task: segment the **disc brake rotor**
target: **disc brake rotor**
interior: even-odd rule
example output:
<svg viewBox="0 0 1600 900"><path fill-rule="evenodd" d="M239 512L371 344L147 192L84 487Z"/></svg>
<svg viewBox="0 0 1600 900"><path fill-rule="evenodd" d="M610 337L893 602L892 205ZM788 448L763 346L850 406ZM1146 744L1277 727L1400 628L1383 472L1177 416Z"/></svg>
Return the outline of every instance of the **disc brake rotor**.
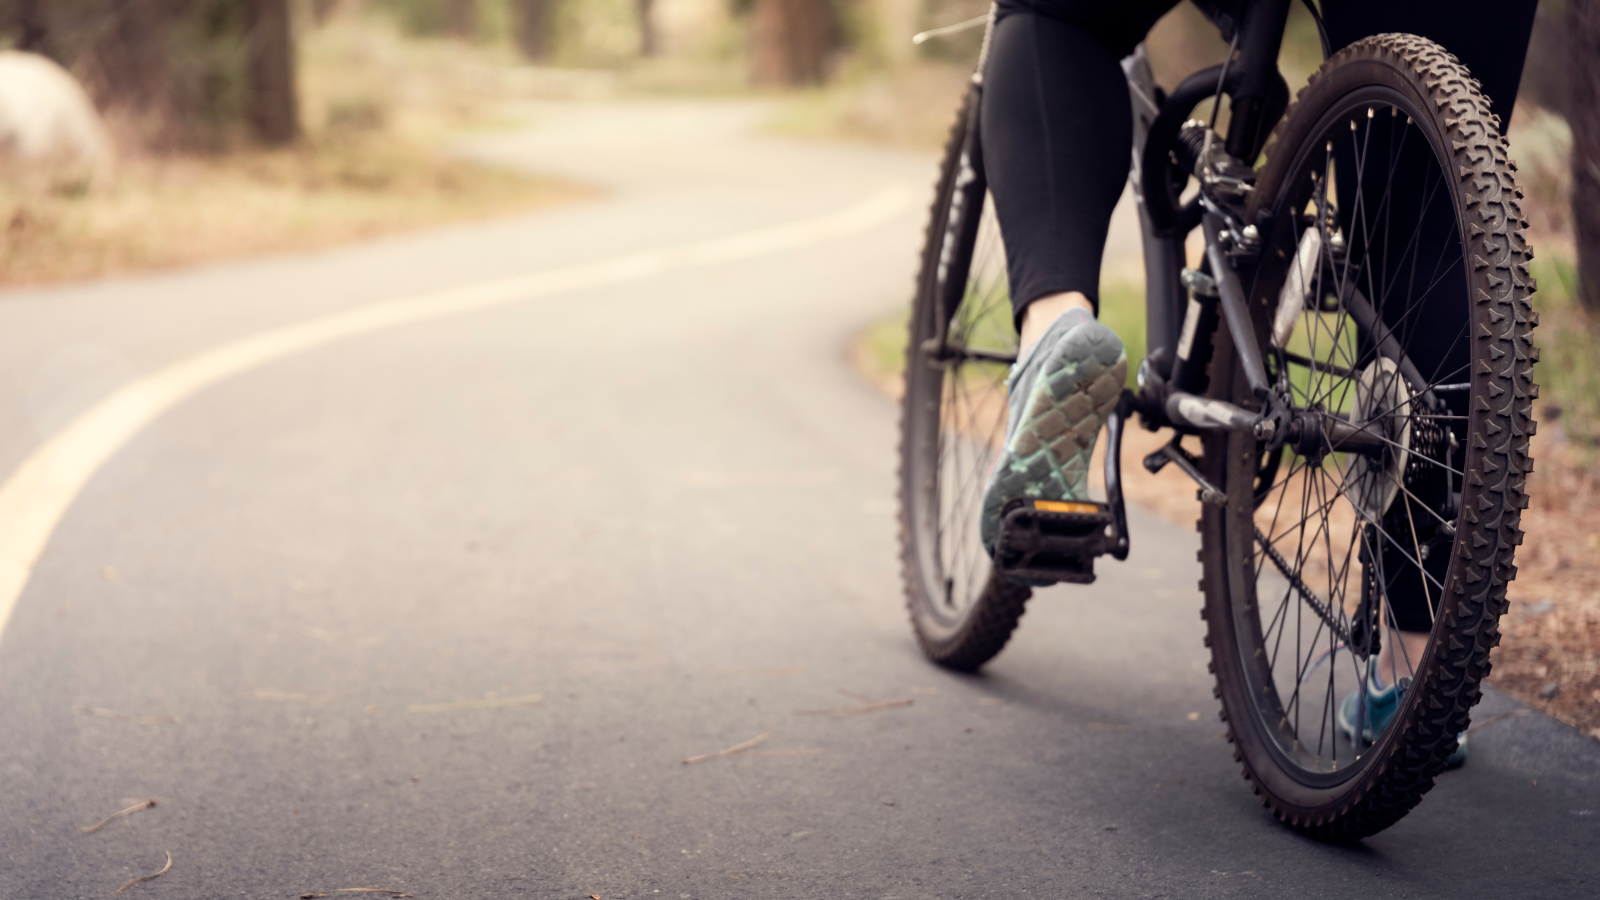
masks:
<svg viewBox="0 0 1600 900"><path fill-rule="evenodd" d="M1379 522L1400 490L1411 446L1411 406L1415 399L1394 362L1387 358L1379 358L1359 372L1355 387L1355 403L1351 415L1353 424L1385 439L1388 445L1383 453L1375 456L1359 455L1353 459L1342 490L1352 504L1363 513L1368 522Z"/></svg>

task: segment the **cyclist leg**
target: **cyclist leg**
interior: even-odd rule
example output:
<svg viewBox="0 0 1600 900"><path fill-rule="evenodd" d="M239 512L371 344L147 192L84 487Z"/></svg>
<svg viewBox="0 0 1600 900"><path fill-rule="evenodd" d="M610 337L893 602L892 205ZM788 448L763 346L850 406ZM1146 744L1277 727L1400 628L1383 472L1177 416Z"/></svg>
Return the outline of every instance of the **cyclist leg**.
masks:
<svg viewBox="0 0 1600 900"><path fill-rule="evenodd" d="M1491 102L1491 110L1509 125L1533 26L1537 0L1461 0L1447 4L1418 0L1329 0L1323 14L1332 47L1336 50L1371 35L1396 32L1414 34L1436 42L1458 58L1482 84Z"/></svg>
<svg viewBox="0 0 1600 900"><path fill-rule="evenodd" d="M1533 25L1537 0L1466 0L1450 4L1397 0L1331 0L1324 9L1330 44L1337 49L1371 35L1393 32L1415 34L1436 42L1458 58L1480 82L1495 114L1509 126ZM1392 613L1398 635L1383 644L1376 667L1382 683L1392 684L1400 677L1409 676L1419 660L1434 614L1427 604L1425 579L1417 567L1395 548L1385 548L1383 567L1393 593ZM1446 372L1458 367L1463 350L1453 328L1422 333L1410 342L1409 354L1422 373ZM1406 252L1404 232L1390 231L1389 269L1413 266L1425 272L1434 269L1439 253ZM1397 191L1387 200L1395 220L1420 219L1424 214L1416 199ZM1465 287L1454 283L1438 285L1430 294L1436 294L1443 322ZM1425 230L1446 234L1454 228L1443 210L1421 224ZM1434 296L1415 298L1415 320L1429 321ZM1397 184L1422 181L1398 170L1391 179ZM1373 210L1385 201L1381 196L1363 197L1363 204ZM1412 162L1420 172L1426 167L1422 160L1400 159L1401 170ZM1465 393L1449 397L1464 408L1451 411L1465 415ZM1397 272L1385 272L1384 282L1398 282ZM1411 327L1414 323L1390 322L1395 329ZM1346 209L1354 208L1353 196L1341 202ZM1410 308L1410 304L1388 306L1390 310ZM1429 573L1442 580L1444 572L1433 572Z"/></svg>
<svg viewBox="0 0 1600 900"><path fill-rule="evenodd" d="M1099 269L1110 218L1125 184L1131 141L1132 118L1126 83L1119 63L1176 0L1151 0L1113 4L1075 0L999 0L987 69L981 122L985 169L1005 242L1012 303L1018 325L1025 332L1038 332L1067 307L1097 308ZM1043 315L1029 316L1028 307L1043 298ZM1038 333L1024 333L1026 346Z"/></svg>
<svg viewBox="0 0 1600 900"><path fill-rule="evenodd" d="M1095 320L1100 265L1111 214L1124 188L1131 149L1132 116L1127 85L1119 63L1176 0L1148 0L1117 4L1068 0L1000 0L985 75L980 127L985 171L1004 239L1014 315L1020 334L1020 352L1009 383L1010 415L1005 445L997 459L985 492L979 531L991 553L1004 507L1019 496L1050 500L1087 500L1088 463L1096 438L1122 387L1128 361L1117 336Z"/></svg>
<svg viewBox="0 0 1600 900"><path fill-rule="evenodd" d="M1533 24L1537 0L1470 0L1446 5L1398 0L1331 0L1323 8L1331 46L1338 49L1371 35L1396 32L1420 35L1437 43L1461 60L1481 83L1495 113L1509 125ZM1412 675L1426 649L1449 553L1436 553L1419 567L1402 547L1373 548L1389 608L1384 616L1385 638L1370 673L1367 732L1380 732L1398 706L1397 682ZM1385 304L1386 319L1398 319L1393 310L1405 310L1404 321L1387 321L1395 331L1416 327L1419 322L1450 321L1466 283L1446 273L1404 304ZM1455 228L1446 209L1424 210L1421 196L1378 189L1384 180L1368 179L1372 189L1359 203L1369 210L1385 208L1395 221L1417 221L1419 234L1450 234ZM1408 355L1425 377L1439 376L1463 367L1466 352L1456 328L1420 332L1408 342ZM1435 271L1450 249L1428 250L1419 242L1408 251L1408 233L1390 231L1386 270L1377 283L1412 286L1401 270ZM1402 156L1388 182L1395 184L1423 184L1423 179L1405 170L1426 171L1427 161ZM1443 396L1453 414L1467 415L1465 392ZM1466 759L1464 734L1448 765L1458 765ZM1353 694L1344 703L1347 734L1356 704ZM1353 194L1339 198L1342 210L1354 210L1357 204ZM1432 525L1421 512L1424 542L1432 536ZM1339 167L1354 167L1354 158L1338 159Z"/></svg>

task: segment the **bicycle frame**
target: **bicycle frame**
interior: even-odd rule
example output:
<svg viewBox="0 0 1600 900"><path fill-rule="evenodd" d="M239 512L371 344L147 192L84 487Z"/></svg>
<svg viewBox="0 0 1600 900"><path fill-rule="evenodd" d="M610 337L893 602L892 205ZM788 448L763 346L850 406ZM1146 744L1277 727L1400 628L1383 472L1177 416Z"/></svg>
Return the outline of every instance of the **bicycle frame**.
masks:
<svg viewBox="0 0 1600 900"><path fill-rule="evenodd" d="M1340 419L1314 411L1293 409L1268 374L1234 258L1251 256L1266 228L1242 221L1243 203L1220 201L1212 188L1231 181L1239 198L1250 190L1250 168L1288 104L1288 87L1275 65L1292 0L1256 0L1246 6L1241 24L1218 23L1231 48L1227 61L1189 76L1168 95L1156 86L1142 44L1122 62L1133 108L1134 133L1129 176L1141 222L1146 280L1147 357L1139 369L1139 391L1125 391L1109 419L1105 479L1114 532L1106 552L1120 560L1127 557L1129 542L1121 484L1121 439L1128 417L1137 412L1149 429L1172 428L1176 432L1168 445L1142 462L1153 473L1174 462L1199 485L1202 501L1222 506L1225 495L1203 477L1196 460L1178 444L1183 435L1212 431L1246 431L1275 450L1288 442L1297 448L1379 454L1383 442ZM948 340L949 316L959 304L968 273L950 249L973 238L979 218L963 214L964 205L981 205L986 187L977 125L996 11L992 6L978 65L972 77L967 130L951 210L947 216L937 284L937 333L922 345L931 362L942 363L957 357L1012 363L1015 356L952 347ZM1219 104L1224 94L1231 100L1228 133L1217 150L1238 175L1218 175L1202 160L1202 189L1189 202L1178 205L1170 156L1194 107L1209 97ZM1214 334L1226 327L1259 408L1253 410L1204 396ZM1206 259L1198 270L1186 269L1185 238L1196 227L1204 228ZM1345 301L1359 320L1367 301L1354 291ZM1203 155L1212 154L1211 129L1207 127Z"/></svg>
<svg viewBox="0 0 1600 900"><path fill-rule="evenodd" d="M1168 96L1155 83L1143 43L1122 62L1133 111L1134 132L1129 178L1141 225L1146 291L1146 362L1140 366L1140 395L1126 390L1108 421L1105 484L1114 526L1110 553L1125 560L1130 544L1121 479L1121 440L1128 416L1138 411L1149 425L1172 425L1179 431L1165 447L1142 462L1153 473L1173 462L1198 485L1203 503L1221 506L1226 496L1202 475L1196 460L1178 444L1184 432L1218 429L1263 431L1263 421L1277 428L1283 415L1258 414L1200 396L1212 338L1219 323L1216 299L1236 344L1243 349L1252 384L1265 402L1270 391L1236 273L1216 248L1219 228L1216 214L1202 212L1199 196L1185 208L1177 208L1168 189L1166 156L1193 108L1208 96L1219 104L1223 94L1229 95L1232 112L1225 146L1230 155L1252 163L1287 104L1288 90L1275 64L1292 0L1261 0L1248 6L1239 32L1222 36L1231 41L1228 61L1189 76ZM1197 277L1186 269L1185 236L1205 218L1209 275ZM1150 380L1162 381L1167 387L1146 397L1143 389ZM1150 379L1150 360L1169 365Z"/></svg>
<svg viewBox="0 0 1600 900"><path fill-rule="evenodd" d="M1153 356L1162 350L1175 360L1189 294L1180 277L1185 263L1184 237L1201 221L1198 199L1184 209L1174 208L1163 191L1157 192L1158 179L1165 177L1165 158L1182 124L1201 100L1221 94L1229 95L1233 111L1226 140L1227 153L1246 163L1254 163L1270 130L1286 108L1288 90L1277 70L1276 58L1292 0L1260 0L1247 6L1244 25L1231 41L1239 50L1238 57L1189 76L1168 96L1155 84L1143 44L1122 62L1134 113L1133 151L1129 178L1142 226L1146 281L1147 353Z"/></svg>

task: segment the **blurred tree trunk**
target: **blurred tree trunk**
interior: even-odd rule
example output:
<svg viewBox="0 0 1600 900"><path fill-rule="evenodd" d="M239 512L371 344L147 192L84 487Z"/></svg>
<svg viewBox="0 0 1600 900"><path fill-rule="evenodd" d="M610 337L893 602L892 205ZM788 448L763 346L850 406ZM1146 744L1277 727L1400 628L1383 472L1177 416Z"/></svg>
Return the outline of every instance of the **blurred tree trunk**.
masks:
<svg viewBox="0 0 1600 900"><path fill-rule="evenodd" d="M451 35L458 38L471 39L476 37L478 25L478 15L477 0L446 0L447 27Z"/></svg>
<svg viewBox="0 0 1600 900"><path fill-rule="evenodd" d="M114 0L107 11L108 26L93 40L87 85L101 109L118 109L131 115L143 140L152 147L170 148L184 141L183 124L172 95L169 65L171 10L163 0Z"/></svg>
<svg viewBox="0 0 1600 900"><path fill-rule="evenodd" d="M51 56L42 0L17 0L15 8L15 21L17 40L17 49L30 52Z"/></svg>
<svg viewBox="0 0 1600 900"><path fill-rule="evenodd" d="M339 5L339 0L311 0L311 13L314 24L321 25L325 23Z"/></svg>
<svg viewBox="0 0 1600 900"><path fill-rule="evenodd" d="M830 0L755 0L751 15L752 79L759 84L791 85L817 84L826 80L828 65L837 46L839 31Z"/></svg>
<svg viewBox="0 0 1600 900"><path fill-rule="evenodd" d="M1518 105L1528 101L1566 117L1568 113L1567 105L1571 89L1571 74L1569 70L1568 49L1570 42L1568 35L1568 11L1566 6L1545 2L1538 5L1522 77L1518 87L1517 98Z"/></svg>
<svg viewBox="0 0 1600 900"><path fill-rule="evenodd" d="M647 57L656 56L659 52L658 36L654 25L653 8L654 4L653 0L637 0L640 35L640 54Z"/></svg>
<svg viewBox="0 0 1600 900"><path fill-rule="evenodd" d="M1586 0L1568 0L1568 56L1570 68L1570 94L1566 109L1573 135L1571 204L1574 224L1580 299L1589 311L1600 314L1600 4Z"/></svg>
<svg viewBox="0 0 1600 900"><path fill-rule="evenodd" d="M512 0L512 9L516 42L523 55L530 60L541 61L547 60L554 48L551 31L553 0Z"/></svg>
<svg viewBox="0 0 1600 900"><path fill-rule="evenodd" d="M295 80L294 57L288 0L249 0L250 24L248 48L249 96L247 116L257 139L266 144L279 145L291 142L299 136L298 106Z"/></svg>

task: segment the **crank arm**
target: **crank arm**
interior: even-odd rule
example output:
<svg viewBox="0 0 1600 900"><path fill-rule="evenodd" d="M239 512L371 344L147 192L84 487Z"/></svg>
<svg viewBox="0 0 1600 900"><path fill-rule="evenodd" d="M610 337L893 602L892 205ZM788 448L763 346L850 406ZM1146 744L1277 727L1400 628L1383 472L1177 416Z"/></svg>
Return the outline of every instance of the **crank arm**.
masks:
<svg viewBox="0 0 1600 900"><path fill-rule="evenodd" d="M1199 486L1202 502L1215 507L1224 507L1227 501L1226 495L1209 482L1200 472L1197 463L1192 456L1179 445L1181 435L1177 435L1160 450L1145 457L1143 461L1144 467L1153 474L1158 472L1170 462L1175 464Z"/></svg>
<svg viewBox="0 0 1600 900"><path fill-rule="evenodd" d="M1117 560L1125 560L1129 554L1130 540L1122 489L1121 464L1122 437L1127 419L1133 412L1137 404L1135 394L1124 388L1116 406L1107 419L1107 444L1104 463L1107 504L1111 517L1114 532L1107 552Z"/></svg>

